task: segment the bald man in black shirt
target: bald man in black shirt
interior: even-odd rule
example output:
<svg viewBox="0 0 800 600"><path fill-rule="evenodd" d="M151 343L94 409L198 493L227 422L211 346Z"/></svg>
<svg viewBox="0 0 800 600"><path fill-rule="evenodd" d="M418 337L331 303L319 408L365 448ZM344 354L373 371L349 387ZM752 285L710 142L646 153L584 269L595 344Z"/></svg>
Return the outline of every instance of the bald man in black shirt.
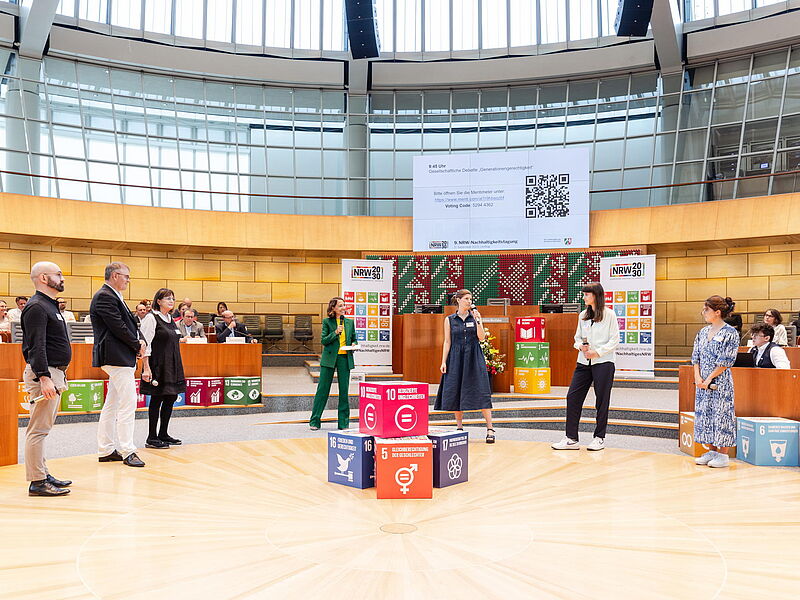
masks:
<svg viewBox="0 0 800 600"><path fill-rule="evenodd" d="M66 324L56 301L58 294L64 291L64 278L60 268L52 262L38 262L31 268L31 279L37 291L22 310L21 321L23 332L22 352L27 363L23 375L23 382L30 399L30 416L25 438L25 457L26 479L30 481L29 496L59 496L68 494L71 481L57 479L49 473L44 456L45 441L55 421L60 405L61 393L67 389L65 372L71 360L71 349Z"/></svg>

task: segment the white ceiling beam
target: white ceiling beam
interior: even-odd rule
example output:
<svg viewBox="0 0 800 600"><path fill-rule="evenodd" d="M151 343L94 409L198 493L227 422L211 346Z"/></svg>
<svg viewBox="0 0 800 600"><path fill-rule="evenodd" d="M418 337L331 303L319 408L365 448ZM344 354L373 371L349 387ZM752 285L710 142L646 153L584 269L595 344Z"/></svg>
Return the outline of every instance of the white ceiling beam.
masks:
<svg viewBox="0 0 800 600"><path fill-rule="evenodd" d="M655 47L661 71L665 73L681 72L683 64L683 49L682 20L678 0L656 0L653 4L653 9L651 19L651 25Z"/></svg>
<svg viewBox="0 0 800 600"><path fill-rule="evenodd" d="M47 42L60 0L29 0L20 4L20 40L19 51L22 56L41 60Z"/></svg>

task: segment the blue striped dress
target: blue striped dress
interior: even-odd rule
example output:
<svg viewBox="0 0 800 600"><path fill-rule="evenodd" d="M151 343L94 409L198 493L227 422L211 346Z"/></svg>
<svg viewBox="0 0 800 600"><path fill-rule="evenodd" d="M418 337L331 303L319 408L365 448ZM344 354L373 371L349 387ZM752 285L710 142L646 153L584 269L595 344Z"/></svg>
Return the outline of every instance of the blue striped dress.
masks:
<svg viewBox="0 0 800 600"><path fill-rule="evenodd" d="M730 367L716 378L717 389L696 389L694 438L697 443L713 445L719 447L730 447L736 444L736 420L734 408L734 387ZM699 364L701 377L705 379L717 366L731 367L735 361L739 343L739 335L735 328L726 323L709 341L708 336L710 325L701 329L696 336L692 356L692 364Z"/></svg>

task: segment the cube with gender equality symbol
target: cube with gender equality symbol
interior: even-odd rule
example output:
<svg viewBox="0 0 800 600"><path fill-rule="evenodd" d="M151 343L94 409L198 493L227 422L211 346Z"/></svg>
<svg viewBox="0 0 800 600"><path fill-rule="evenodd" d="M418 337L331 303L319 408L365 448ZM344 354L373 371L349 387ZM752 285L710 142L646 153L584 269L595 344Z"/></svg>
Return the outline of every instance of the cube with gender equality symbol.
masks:
<svg viewBox="0 0 800 600"><path fill-rule="evenodd" d="M433 456L431 440L423 436L414 436L399 438L375 438L375 464L377 499L432 498L433 478Z"/></svg>

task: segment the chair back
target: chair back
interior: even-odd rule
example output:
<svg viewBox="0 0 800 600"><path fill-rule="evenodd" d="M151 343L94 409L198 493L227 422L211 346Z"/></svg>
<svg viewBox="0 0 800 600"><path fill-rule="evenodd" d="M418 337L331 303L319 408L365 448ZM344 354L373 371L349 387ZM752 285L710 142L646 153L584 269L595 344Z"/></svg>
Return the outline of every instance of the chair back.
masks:
<svg viewBox="0 0 800 600"><path fill-rule="evenodd" d="M22 329L21 322L15 321L11 321L11 339L12 343L22 343L23 339L23 334Z"/></svg>
<svg viewBox="0 0 800 600"><path fill-rule="evenodd" d="M86 337L93 337L93 329L91 323L77 322L68 322L67 326L70 343L84 343Z"/></svg>
<svg viewBox="0 0 800 600"><path fill-rule="evenodd" d="M295 339L313 339L312 318L310 315L296 315L294 321L294 335Z"/></svg>
<svg viewBox="0 0 800 600"><path fill-rule="evenodd" d="M282 339L284 335L283 322L282 315L276 314L266 314L265 319L264 336L270 338L278 338Z"/></svg>

